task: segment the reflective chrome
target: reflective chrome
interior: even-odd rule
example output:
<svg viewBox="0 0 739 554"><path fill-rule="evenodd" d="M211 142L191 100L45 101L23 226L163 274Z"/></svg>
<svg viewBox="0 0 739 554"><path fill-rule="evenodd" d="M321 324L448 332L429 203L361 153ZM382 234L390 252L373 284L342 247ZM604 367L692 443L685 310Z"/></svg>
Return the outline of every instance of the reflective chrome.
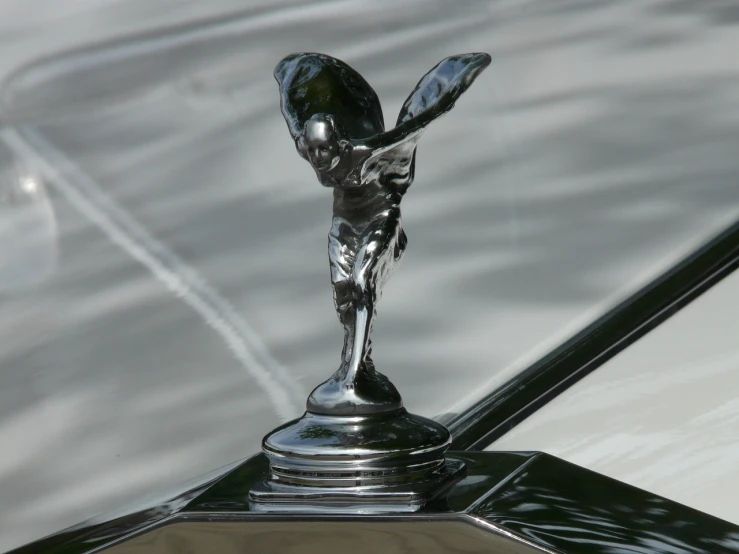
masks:
<svg viewBox="0 0 739 554"><path fill-rule="evenodd" d="M371 331L383 285L404 254L407 239L401 225L400 202L413 181L416 145L427 125L451 109L458 98L490 62L488 54L466 54L445 58L421 79L403 105L395 129L385 132L379 99L368 83L344 62L322 54L305 53L288 56L278 64L274 72L280 89L282 110L299 154L311 164L321 184L334 189L333 219L328 239L329 261L335 307L344 331L344 345L339 368L330 378L314 389L307 401L307 413L300 419L286 424L264 438L263 451L270 461L271 478L249 491L252 511L344 511L364 513L388 511L415 511L444 492L464 474L464 464L446 462L444 455L452 440L449 431L439 423L405 412L400 394L388 378L376 371L371 356Z"/></svg>
<svg viewBox="0 0 739 554"><path fill-rule="evenodd" d="M421 79L403 105L395 129L385 132L381 107L376 93L362 77L344 62L322 54L304 53L289 55L276 66L275 74L280 90L282 111L299 154L311 164L320 183L334 189L333 219L328 239L330 269L335 307L344 331L344 344L340 366L333 376L316 388L308 399L308 410L314 413L341 415L373 414L397 409L402 406L401 397L390 381L376 370L371 358L371 332L382 288L403 255L407 242L401 223L400 202L413 181L416 146L425 128L437 118L451 109L458 98L490 62L490 55L477 53L452 56L444 59Z"/></svg>
<svg viewBox="0 0 739 554"><path fill-rule="evenodd" d="M265 439L262 449L270 462L271 480L251 489L252 511L317 512L348 511L354 513L393 512L413 512L442 493L463 476L464 464L445 461L444 453L452 442L447 429L434 421L408 413L402 408L395 412L365 416L348 417L306 413L303 418L280 427Z"/></svg>
<svg viewBox="0 0 739 554"><path fill-rule="evenodd" d="M286 554L336 552L351 552L355 554L367 554L379 552L400 552L416 554L445 554L451 552L504 552L508 554L525 554L552 553L552 551L535 545L521 538L507 535L495 527L471 517L454 515L406 516L402 518L358 518L349 524L344 521L323 519L290 521L247 518L241 519L234 517L221 520L202 517L195 517L158 527L104 551L110 554L178 554L185 552L196 554L241 554L245 552L278 552Z"/></svg>

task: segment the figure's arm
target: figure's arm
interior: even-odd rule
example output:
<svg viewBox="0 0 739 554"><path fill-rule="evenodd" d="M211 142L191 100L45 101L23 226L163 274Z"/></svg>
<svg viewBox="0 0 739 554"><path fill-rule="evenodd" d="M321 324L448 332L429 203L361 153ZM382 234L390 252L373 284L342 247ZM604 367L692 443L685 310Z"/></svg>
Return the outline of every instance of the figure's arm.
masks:
<svg viewBox="0 0 739 554"><path fill-rule="evenodd" d="M413 178L413 160L416 146L424 129L420 128L392 134L392 142L384 144L379 141L370 144L362 143L354 145L354 172L359 183L374 182L392 186L404 193Z"/></svg>

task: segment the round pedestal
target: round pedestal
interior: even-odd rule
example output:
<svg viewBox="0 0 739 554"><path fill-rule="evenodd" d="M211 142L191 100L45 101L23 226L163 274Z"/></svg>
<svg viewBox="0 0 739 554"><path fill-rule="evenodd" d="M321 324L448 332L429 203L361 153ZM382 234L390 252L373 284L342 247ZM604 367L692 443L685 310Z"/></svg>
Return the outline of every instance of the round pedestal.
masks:
<svg viewBox="0 0 739 554"><path fill-rule="evenodd" d="M357 375L355 380L349 388L343 381L343 375L337 373L314 389L307 400L308 413L338 416L349 416L370 415L397 411L403 406L401 397L396 388L387 377L373 369L364 368Z"/></svg>
<svg viewBox="0 0 739 554"><path fill-rule="evenodd" d="M310 413L273 431L263 440L263 451L270 461L271 479L250 492L251 508L258 511L306 510L311 511L415 511L461 477L461 468L448 466L443 455L451 443L451 436L444 426L429 419L414 415L401 408L392 412L366 416L331 416Z"/></svg>

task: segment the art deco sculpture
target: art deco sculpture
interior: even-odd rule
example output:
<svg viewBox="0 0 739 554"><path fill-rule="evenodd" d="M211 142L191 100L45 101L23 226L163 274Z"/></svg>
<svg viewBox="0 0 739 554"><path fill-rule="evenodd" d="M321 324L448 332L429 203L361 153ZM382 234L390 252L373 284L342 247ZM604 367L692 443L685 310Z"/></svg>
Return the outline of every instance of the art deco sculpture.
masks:
<svg viewBox="0 0 739 554"><path fill-rule="evenodd" d="M303 53L290 55L279 63L274 71L280 90L282 111L299 154L311 164L320 183L333 189L333 218L328 240L329 258L335 306L344 331L344 343L339 370L311 392L304 417L278 429L266 437L262 448L271 461L272 480L251 493L256 509L274 510L303 498L312 498L324 507L390 505L416 509L460 470L444 464L444 452L450 444L449 432L438 423L405 412L400 395L389 379L376 370L371 358L371 332L382 287L403 255L407 240L401 225L400 202L413 181L416 149L420 136L429 124L449 110L491 60L487 54L477 53L452 56L441 61L421 79L401 108L395 129L385 132L379 98L363 77L342 61L323 54Z"/></svg>

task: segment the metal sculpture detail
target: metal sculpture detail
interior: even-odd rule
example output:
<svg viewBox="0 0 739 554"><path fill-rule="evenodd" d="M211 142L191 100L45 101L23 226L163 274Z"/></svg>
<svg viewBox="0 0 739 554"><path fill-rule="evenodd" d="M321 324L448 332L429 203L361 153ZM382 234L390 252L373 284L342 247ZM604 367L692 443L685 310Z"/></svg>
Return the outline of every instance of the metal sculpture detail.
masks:
<svg viewBox="0 0 739 554"><path fill-rule="evenodd" d="M402 257L407 241L401 222L400 202L413 181L416 147L422 133L431 122L451 109L458 98L490 62L488 54L477 53L452 56L441 61L421 79L403 105L395 128L385 132L380 102L375 92L359 73L340 60L322 54L302 53L287 56L276 67L275 74L280 90L282 111L299 154L311 164L320 183L334 189L333 218L328 241L329 257L335 307L344 331L344 343L340 367L333 376L316 388L308 399L308 412L330 415L368 415L396 410L402 407L402 400L392 383L375 369L371 357L371 332L382 287Z"/></svg>
<svg viewBox="0 0 739 554"><path fill-rule="evenodd" d="M339 369L309 395L306 414L275 429L263 439L262 450L271 465L268 479L250 488L249 509L256 512L376 513L417 511L445 494L465 473L464 462L445 459L452 437L441 423L405 411L401 397L389 379L375 370L371 355L371 330L382 287L403 255L407 240L401 225L400 202L413 181L416 147L422 133L431 122L449 110L491 60L487 54L464 54L444 59L421 79L402 107L396 128L385 132L378 96L360 75L343 62L324 54L302 53L285 57L274 70L280 89L282 110L299 154L311 163L321 184L334 189L333 216L328 242L331 277L335 306L344 331L344 346Z"/></svg>

